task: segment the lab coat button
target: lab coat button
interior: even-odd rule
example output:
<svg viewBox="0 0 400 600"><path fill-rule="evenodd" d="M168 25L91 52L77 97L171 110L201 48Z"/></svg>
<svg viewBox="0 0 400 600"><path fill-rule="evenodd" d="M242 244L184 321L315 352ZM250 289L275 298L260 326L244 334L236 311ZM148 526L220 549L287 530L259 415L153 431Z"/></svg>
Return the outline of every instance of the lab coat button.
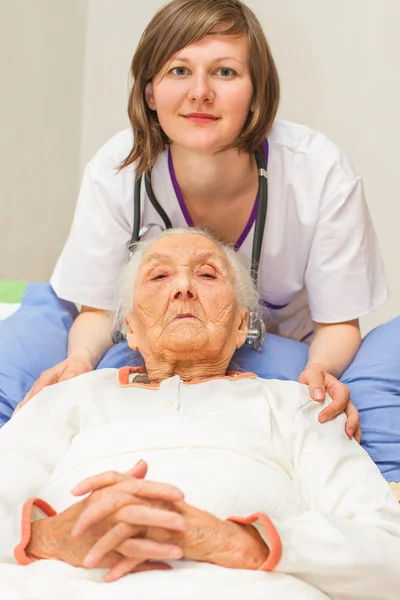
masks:
<svg viewBox="0 0 400 600"><path fill-rule="evenodd" d="M172 407L174 403L172 399L170 400L166 403L166 407L168 408Z"/></svg>

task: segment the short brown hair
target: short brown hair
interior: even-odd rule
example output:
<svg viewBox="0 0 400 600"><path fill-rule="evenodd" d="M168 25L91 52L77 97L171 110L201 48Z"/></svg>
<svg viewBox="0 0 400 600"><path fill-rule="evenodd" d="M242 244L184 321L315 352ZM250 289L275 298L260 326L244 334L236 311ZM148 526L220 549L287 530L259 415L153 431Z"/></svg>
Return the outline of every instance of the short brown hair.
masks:
<svg viewBox="0 0 400 600"><path fill-rule="evenodd" d="M134 139L133 146L128 156L121 165L121 169L135 162L137 178L153 165L169 140L161 127L156 113L148 107L145 97L145 86L161 69L168 60L183 48L205 37L218 25L226 24L227 28L217 33L228 35L245 35L249 41L250 59L250 71L254 92L251 112L237 140L222 149L237 148L239 152L252 153L259 149L274 122L279 102L279 80L276 67L260 23L252 11L239 0L172 0L157 12L145 29L132 60L131 71L133 82L129 97L128 114L133 130Z"/></svg>

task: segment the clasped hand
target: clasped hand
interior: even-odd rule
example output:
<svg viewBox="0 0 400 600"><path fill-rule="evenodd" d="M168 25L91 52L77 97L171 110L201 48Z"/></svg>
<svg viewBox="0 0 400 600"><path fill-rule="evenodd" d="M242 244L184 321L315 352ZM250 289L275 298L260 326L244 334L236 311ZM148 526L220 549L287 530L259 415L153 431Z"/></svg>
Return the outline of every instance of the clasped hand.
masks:
<svg viewBox="0 0 400 600"><path fill-rule="evenodd" d="M269 549L252 525L241 525L220 519L185 502L183 493L172 485L144 480L148 465L141 460L129 473L107 472L85 480L76 486L73 491L75 496L89 495L56 516L35 522L32 527L32 537L26 551L31 558L56 558L74 566L109 568L104 581L113 581L128 573L158 569L168 569L172 567L161 561L185 558L232 568L257 569L268 557Z"/></svg>

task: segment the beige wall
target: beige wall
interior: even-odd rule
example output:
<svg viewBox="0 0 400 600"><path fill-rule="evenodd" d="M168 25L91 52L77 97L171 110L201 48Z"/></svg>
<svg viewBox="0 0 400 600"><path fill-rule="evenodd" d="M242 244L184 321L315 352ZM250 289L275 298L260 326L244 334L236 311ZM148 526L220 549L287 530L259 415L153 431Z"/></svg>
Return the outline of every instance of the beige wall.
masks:
<svg viewBox="0 0 400 600"><path fill-rule="evenodd" d="M18 0L5 10L10 20L27 38L26 54L30 61L33 55L45 98L39 101L38 81L31 75L28 83L16 72L23 63L15 36L9 30L7 46L13 58L7 68L7 118L8 144L12 150L6 157L5 175L0 183L2 205L6 206L7 225L6 234L15 249L15 233L33 229L36 243L30 238L18 240L22 247L14 264L2 256L6 244L0 240L0 266L16 274L15 268L29 250L30 272L48 275L62 239L67 233L76 186L76 143L80 138L80 170L101 144L114 133L127 125L126 108L130 59L145 24L165 0L88 0L88 13L81 128L79 137L80 58L84 31L84 1ZM400 313L399 240L398 225L400 221L400 182L397 170L400 163L400 38L397 33L400 16L400 1L394 0L249 0L265 29L278 65L282 84L281 116L323 131L345 150L364 179L366 194L381 246L392 294L391 300L381 309L363 321L363 331ZM24 151L30 159L20 166L14 163L22 146L15 144L15 137L24 141ZM59 120L50 98L57 98L64 108L65 123ZM61 66L56 70L51 67L55 57L48 50L54 45ZM10 228L25 213L22 229ZM17 6L31 7L23 20ZM23 89L30 99L23 104L20 96ZM43 206L40 212L34 205L34 201ZM9 206L12 195L16 209ZM64 148L59 155L60 138Z"/></svg>
<svg viewBox="0 0 400 600"><path fill-rule="evenodd" d="M74 208L79 181L79 167L84 49L87 0L0 0L0 77L1 81L0 104L0 277L10 277L31 280L47 280L67 234Z"/></svg>

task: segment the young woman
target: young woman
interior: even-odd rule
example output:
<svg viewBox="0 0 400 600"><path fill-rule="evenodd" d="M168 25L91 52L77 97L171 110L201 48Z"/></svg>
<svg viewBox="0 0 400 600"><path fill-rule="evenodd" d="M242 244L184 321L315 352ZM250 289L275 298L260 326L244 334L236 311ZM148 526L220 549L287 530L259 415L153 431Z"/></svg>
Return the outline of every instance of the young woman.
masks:
<svg viewBox="0 0 400 600"><path fill-rule="evenodd" d="M320 401L328 390L334 402L326 414L327 418L347 407L349 435L360 435L357 412L349 401L349 390L337 380L352 360L361 342L358 319L379 307L388 298L380 254L359 179L341 151L322 135L303 126L275 120L279 99L279 79L263 30L252 11L238 0L173 0L157 13L146 28L132 61L133 83L129 100L129 114L132 130L122 132L107 142L87 165L71 231L50 282L58 296L83 306L69 334L68 358L42 375L26 398L47 385L92 370L112 344L109 315L116 307L116 280L128 257L134 222L134 181L147 171L156 198L174 226L204 225L226 242L233 244L250 269L258 201L259 172L254 153L259 152L267 165L269 187L268 208L258 267L258 290L267 310L269 331L310 343L309 361L299 381L309 384L312 397ZM147 237L159 232L164 222L150 200L143 180L141 190L140 228L144 227Z"/></svg>

